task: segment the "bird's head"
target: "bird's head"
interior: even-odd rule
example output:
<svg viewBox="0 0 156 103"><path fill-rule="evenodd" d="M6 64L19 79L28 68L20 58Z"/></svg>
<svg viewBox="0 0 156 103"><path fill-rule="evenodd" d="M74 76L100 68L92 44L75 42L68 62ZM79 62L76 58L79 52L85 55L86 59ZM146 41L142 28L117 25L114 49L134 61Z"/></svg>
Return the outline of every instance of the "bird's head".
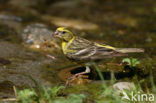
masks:
<svg viewBox="0 0 156 103"><path fill-rule="evenodd" d="M58 38L62 40L67 42L71 40L74 36L73 33L64 27L60 27L58 28L57 28L53 35L53 36Z"/></svg>

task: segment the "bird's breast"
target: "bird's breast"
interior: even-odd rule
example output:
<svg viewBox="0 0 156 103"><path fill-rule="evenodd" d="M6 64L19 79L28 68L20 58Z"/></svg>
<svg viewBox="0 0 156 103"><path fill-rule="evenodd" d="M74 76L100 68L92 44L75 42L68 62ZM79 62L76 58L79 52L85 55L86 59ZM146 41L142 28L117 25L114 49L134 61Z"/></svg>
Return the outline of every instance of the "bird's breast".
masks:
<svg viewBox="0 0 156 103"><path fill-rule="evenodd" d="M70 49L67 48L72 44L72 42L75 38L74 36L72 39L67 42L63 41L62 44L62 49L64 54L67 54L67 52L70 52Z"/></svg>
<svg viewBox="0 0 156 103"><path fill-rule="evenodd" d="M67 48L68 44L66 42L62 42L62 50L65 55L67 52Z"/></svg>

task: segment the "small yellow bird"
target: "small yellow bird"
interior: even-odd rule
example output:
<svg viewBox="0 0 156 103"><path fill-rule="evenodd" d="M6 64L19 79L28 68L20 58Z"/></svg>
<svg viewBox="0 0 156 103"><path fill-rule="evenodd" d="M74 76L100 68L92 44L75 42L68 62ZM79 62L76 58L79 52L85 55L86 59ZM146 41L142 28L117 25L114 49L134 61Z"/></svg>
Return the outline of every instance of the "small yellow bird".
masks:
<svg viewBox="0 0 156 103"><path fill-rule="evenodd" d="M120 56L125 56L126 54L126 53L143 52L144 52L144 50L140 48L117 48L104 44L99 44L95 42L92 42L83 38L79 37L74 35L71 31L64 27L59 27L52 36L59 38L61 40L62 44L62 50L65 56L69 57L68 58L77 62L81 61L85 61L87 63L92 62L90 61L100 60L102 59L115 57ZM86 71L81 73L79 73L76 75L83 74L90 72L90 70L88 66L86 66Z"/></svg>

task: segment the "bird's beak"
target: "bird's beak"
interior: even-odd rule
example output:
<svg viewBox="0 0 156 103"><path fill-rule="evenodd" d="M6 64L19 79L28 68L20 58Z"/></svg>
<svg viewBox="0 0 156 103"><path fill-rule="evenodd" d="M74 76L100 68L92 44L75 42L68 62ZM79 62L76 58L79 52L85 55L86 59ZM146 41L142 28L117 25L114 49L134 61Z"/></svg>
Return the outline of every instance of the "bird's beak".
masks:
<svg viewBox="0 0 156 103"><path fill-rule="evenodd" d="M58 37L59 33L58 31L55 32L51 35L54 37Z"/></svg>

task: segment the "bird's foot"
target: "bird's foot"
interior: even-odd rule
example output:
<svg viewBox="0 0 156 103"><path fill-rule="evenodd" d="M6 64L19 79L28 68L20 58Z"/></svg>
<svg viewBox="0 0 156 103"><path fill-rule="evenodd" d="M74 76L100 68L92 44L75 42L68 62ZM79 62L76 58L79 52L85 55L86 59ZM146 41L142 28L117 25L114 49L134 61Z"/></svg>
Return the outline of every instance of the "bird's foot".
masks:
<svg viewBox="0 0 156 103"><path fill-rule="evenodd" d="M79 77L85 78L85 79L89 77L84 75L85 74L90 73L90 69L87 65L86 67L86 70L83 72L78 73L73 75L66 80L65 88L66 87L67 87L70 81L72 81Z"/></svg>

